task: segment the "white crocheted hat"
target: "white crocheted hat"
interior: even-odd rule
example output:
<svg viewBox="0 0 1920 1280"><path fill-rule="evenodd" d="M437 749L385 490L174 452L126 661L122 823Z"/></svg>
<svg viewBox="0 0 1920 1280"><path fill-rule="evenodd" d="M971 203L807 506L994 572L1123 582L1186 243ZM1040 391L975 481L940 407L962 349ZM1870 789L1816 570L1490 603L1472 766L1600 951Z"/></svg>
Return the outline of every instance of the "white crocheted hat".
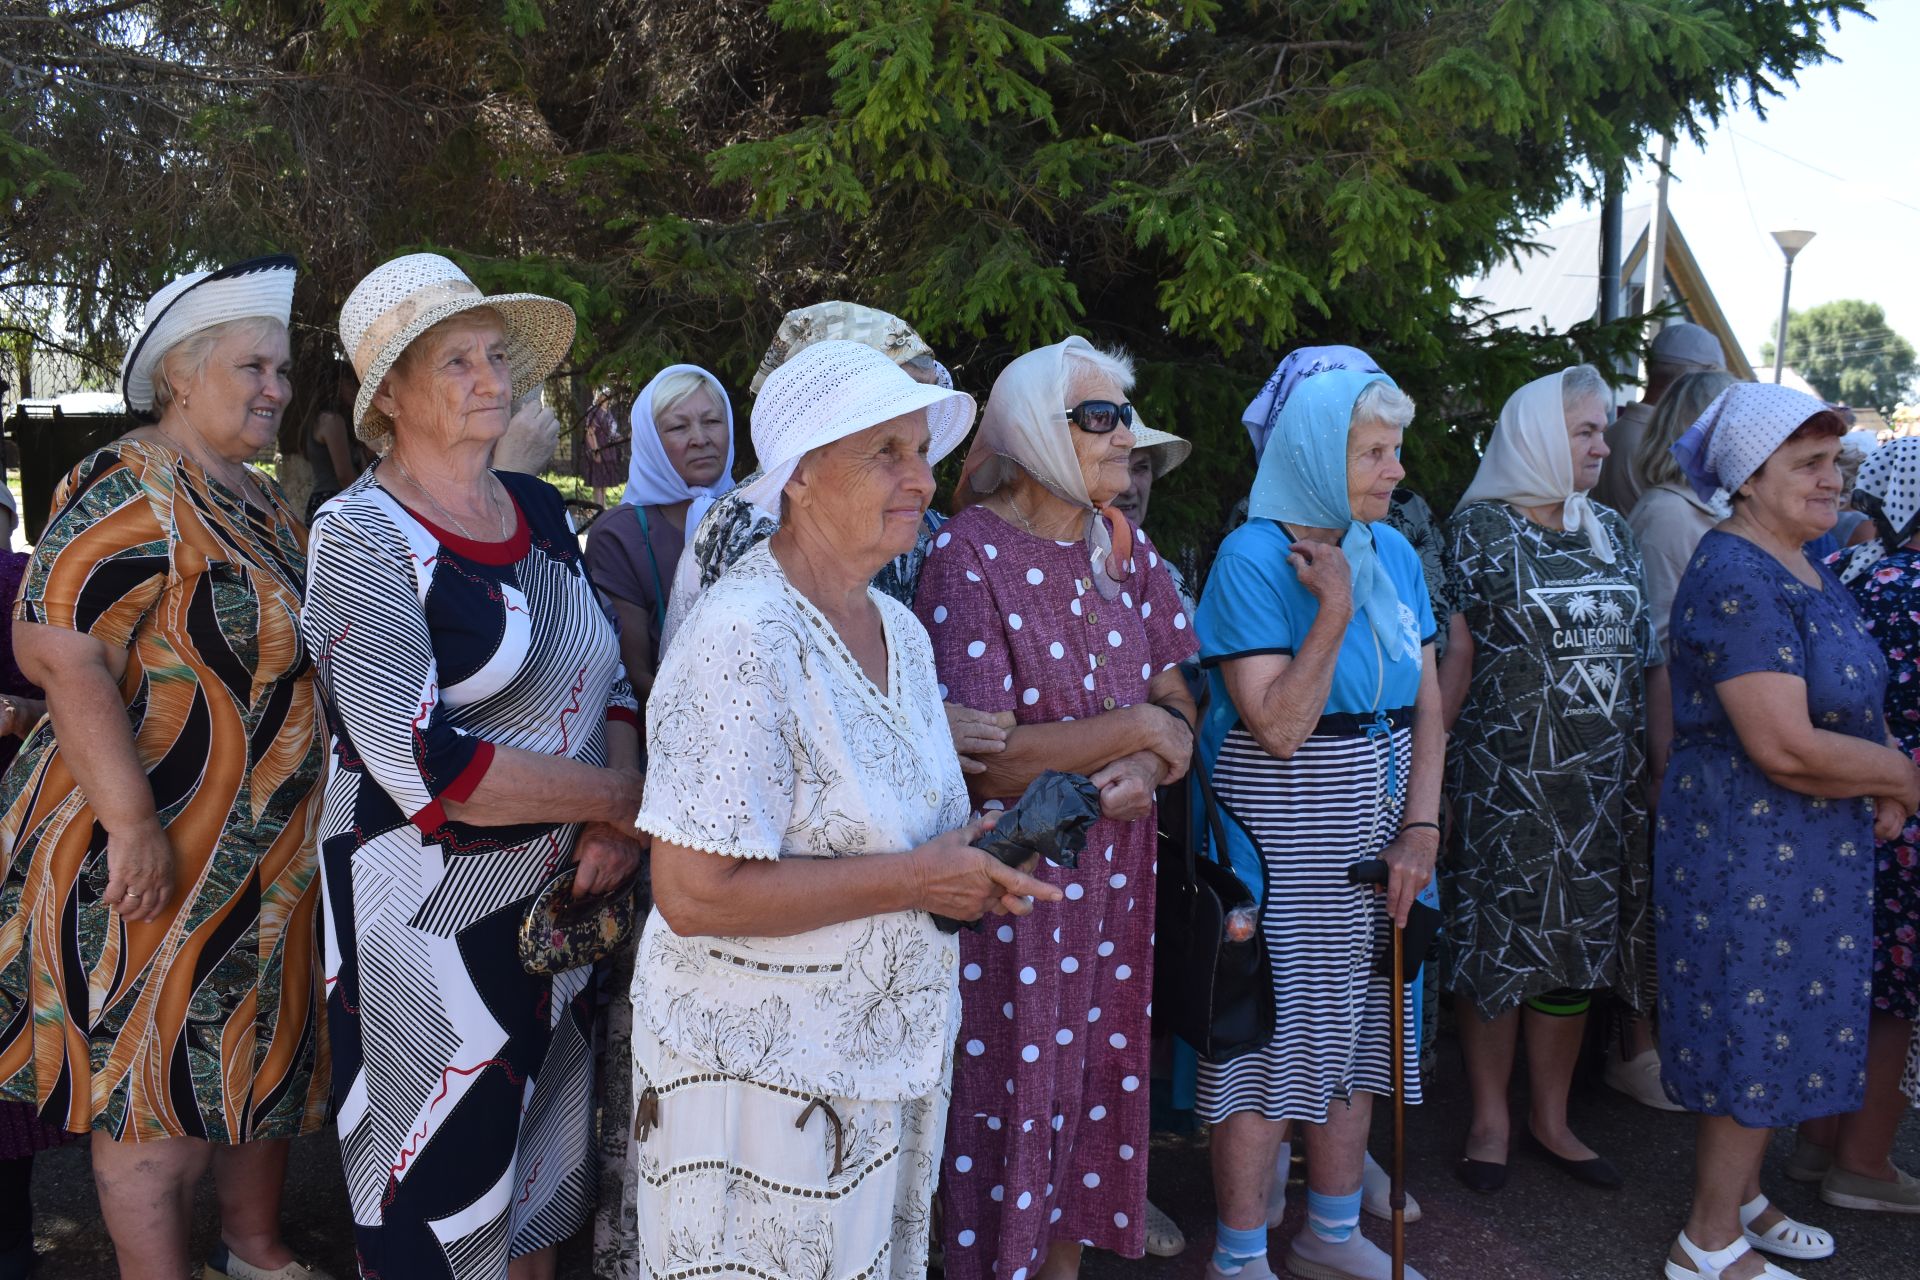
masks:
<svg viewBox="0 0 1920 1280"><path fill-rule="evenodd" d="M767 377L751 411L751 435L762 474L741 487L742 494L763 512L778 517L781 492L800 458L812 450L916 410L926 409L931 437L929 462L937 462L963 442L975 419L976 401L966 393L920 383L877 349L856 341L830 340L808 346L785 361Z"/></svg>
<svg viewBox="0 0 1920 1280"><path fill-rule="evenodd" d="M277 319L284 327L290 316L297 264L291 256L276 255L252 259L216 270L188 273L168 283L151 298L122 365L122 394L130 411L150 414L154 407L153 372L168 351L193 334L230 321L254 317Z"/></svg>
<svg viewBox="0 0 1920 1280"><path fill-rule="evenodd" d="M485 296L455 264L438 254L413 254L383 263L359 282L340 309L339 337L361 382L353 417L356 436L372 444L392 432L392 421L371 405L374 394L406 348L431 326L466 311L489 307L501 316L506 329L513 398L517 400L538 387L568 353L575 333L576 316L566 303L539 295L518 293Z"/></svg>

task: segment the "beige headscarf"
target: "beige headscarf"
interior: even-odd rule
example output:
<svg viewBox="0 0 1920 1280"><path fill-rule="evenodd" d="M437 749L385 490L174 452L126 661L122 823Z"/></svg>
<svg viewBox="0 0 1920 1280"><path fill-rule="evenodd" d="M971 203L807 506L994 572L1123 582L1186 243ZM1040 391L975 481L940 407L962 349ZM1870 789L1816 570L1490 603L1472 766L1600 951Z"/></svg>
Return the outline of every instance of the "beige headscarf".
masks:
<svg viewBox="0 0 1920 1280"><path fill-rule="evenodd" d="M958 483L956 507L976 504L1008 484L1017 468L1025 470L1057 497L1087 510L1087 540L1093 581L1104 598L1114 598L1131 570L1131 529L1125 517L1109 508L1094 507L1072 441L1073 426L1066 416L1065 402L1070 374L1068 353L1077 351L1096 356L1097 350L1085 339L1075 335L1058 344L1030 351L1014 359L996 379Z"/></svg>
<svg viewBox="0 0 1920 1280"><path fill-rule="evenodd" d="M854 341L884 353L897 364L931 353L931 349L908 323L889 312L843 301L829 301L789 311L782 318L779 327L750 384L750 391L757 396L769 375L799 351L815 343L832 340Z"/></svg>
<svg viewBox="0 0 1920 1280"><path fill-rule="evenodd" d="M1505 404L1478 469L1456 510L1478 501L1493 500L1524 507L1560 504L1565 531L1585 534L1592 552L1605 564L1615 563L1616 549L1587 494L1575 488L1571 445L1564 407L1562 382L1566 369L1532 381L1515 392Z"/></svg>

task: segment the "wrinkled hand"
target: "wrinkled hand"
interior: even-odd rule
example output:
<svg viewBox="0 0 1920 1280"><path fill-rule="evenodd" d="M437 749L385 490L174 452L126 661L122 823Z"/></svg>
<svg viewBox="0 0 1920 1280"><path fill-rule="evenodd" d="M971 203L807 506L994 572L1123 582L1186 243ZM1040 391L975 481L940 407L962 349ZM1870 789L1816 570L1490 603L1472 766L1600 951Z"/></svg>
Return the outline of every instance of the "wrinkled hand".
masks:
<svg viewBox="0 0 1920 1280"><path fill-rule="evenodd" d="M1882 797L1875 800L1875 810L1874 833L1876 841L1883 842L1891 841L1898 837L1904 829L1909 815L1900 801L1892 798Z"/></svg>
<svg viewBox="0 0 1920 1280"><path fill-rule="evenodd" d="M591 897L613 891L634 878L645 845L611 823L587 823L581 831L574 850L574 861L578 869L573 882L571 896L576 899Z"/></svg>
<svg viewBox="0 0 1920 1280"><path fill-rule="evenodd" d="M170 903L173 889L173 853L168 835L155 818L149 823L129 832L109 834L107 852L109 880L101 900L129 922L148 922L159 918Z"/></svg>
<svg viewBox="0 0 1920 1280"><path fill-rule="evenodd" d="M1389 881L1386 887L1388 914L1397 926L1404 928L1413 903L1432 879L1438 848L1437 833L1426 827L1397 836L1380 855L1389 867Z"/></svg>
<svg viewBox="0 0 1920 1280"><path fill-rule="evenodd" d="M1102 817L1120 821L1134 821L1145 817L1150 813L1156 789L1167 772L1166 764L1156 752L1142 751L1117 759L1091 775L1090 779L1100 792ZM1156 713L1169 720L1163 713Z"/></svg>
<svg viewBox="0 0 1920 1280"><path fill-rule="evenodd" d="M974 921L986 914L1025 915L1032 910L1033 900L1060 901L1063 891L1020 870L1008 867L970 843L995 825L998 815L990 814L971 820L965 826L938 836L904 855L912 860L919 887L913 903L921 909L958 921Z"/></svg>
<svg viewBox="0 0 1920 1280"><path fill-rule="evenodd" d="M598 823L610 826L628 838L648 843L647 838L635 825L643 801L645 776L638 768L609 767L607 771L613 784Z"/></svg>
<svg viewBox="0 0 1920 1280"><path fill-rule="evenodd" d="M964 773L982 774L987 766L978 757L1005 751L1008 731L1017 726L1013 712L988 713L948 702L944 705L950 733Z"/></svg>
<svg viewBox="0 0 1920 1280"><path fill-rule="evenodd" d="M517 406L502 437L495 443L492 464L497 469L535 475L541 474L550 463L556 449L560 426L558 418L534 395Z"/></svg>
<svg viewBox="0 0 1920 1280"><path fill-rule="evenodd" d="M1301 540L1291 544L1288 562L1293 567L1302 586L1315 598L1322 610L1339 609L1351 614L1352 608L1350 567L1339 545Z"/></svg>
<svg viewBox="0 0 1920 1280"><path fill-rule="evenodd" d="M1169 714L1167 709L1152 703L1142 703L1128 709L1144 727L1142 750L1151 753L1165 764L1161 783L1177 781L1187 773L1193 755L1194 737L1192 729L1183 716Z"/></svg>

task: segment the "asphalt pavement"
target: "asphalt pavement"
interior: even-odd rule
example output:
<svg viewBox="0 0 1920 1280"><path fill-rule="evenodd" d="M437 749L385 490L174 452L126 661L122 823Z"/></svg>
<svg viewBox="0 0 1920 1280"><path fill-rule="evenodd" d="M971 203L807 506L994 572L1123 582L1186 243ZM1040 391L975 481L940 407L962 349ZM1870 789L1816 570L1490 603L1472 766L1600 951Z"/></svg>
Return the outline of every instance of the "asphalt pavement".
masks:
<svg viewBox="0 0 1920 1280"><path fill-rule="evenodd" d="M1408 1185L1425 1214L1407 1229L1410 1262L1430 1280L1610 1280L1659 1277L1663 1257L1685 1216L1692 1174L1692 1120L1688 1116L1648 1110L1596 1084L1578 1089L1572 1120L1577 1133L1620 1168L1627 1185L1612 1193L1585 1187L1523 1151L1515 1151L1507 1188L1491 1197L1466 1190L1449 1173L1467 1124L1464 1084L1451 1043L1443 1039L1426 1105L1408 1111ZM1791 1183L1781 1172L1792 1138L1776 1133L1762 1185L1789 1214L1834 1231L1840 1248L1832 1260L1795 1265L1805 1280L1920 1280L1920 1220L1837 1210L1820 1204L1814 1188ZM41 1276L51 1280L113 1280L117 1271L95 1200L84 1142L41 1156L35 1179ZM1086 1280L1197 1280L1204 1272L1214 1216L1205 1138L1159 1135L1152 1146L1152 1196L1190 1236L1189 1250L1179 1258L1130 1260L1091 1252L1082 1270ZM296 1143L285 1200L286 1236L297 1251L343 1280L354 1277L350 1222L335 1145L329 1132ZM1894 1158L1902 1167L1920 1171L1920 1121L1909 1111ZM1274 1258L1283 1258L1286 1241L1302 1226L1304 1193L1295 1187L1284 1223L1270 1238ZM217 1232L210 1184L201 1192L194 1239L202 1254ZM590 1280L585 1241L577 1241L562 1254L561 1277ZM1390 1149L1389 1110L1379 1109L1373 1151L1384 1162ZM1364 1230L1385 1247L1386 1224L1367 1218ZM1524 1120L1523 1088L1516 1088L1516 1122Z"/></svg>

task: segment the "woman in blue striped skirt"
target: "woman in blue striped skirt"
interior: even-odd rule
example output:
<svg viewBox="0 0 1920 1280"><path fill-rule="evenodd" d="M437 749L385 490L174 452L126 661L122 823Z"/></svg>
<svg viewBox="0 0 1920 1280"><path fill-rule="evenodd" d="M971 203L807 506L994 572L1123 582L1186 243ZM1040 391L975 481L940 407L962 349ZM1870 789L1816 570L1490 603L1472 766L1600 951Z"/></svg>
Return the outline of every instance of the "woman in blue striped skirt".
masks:
<svg viewBox="0 0 1920 1280"><path fill-rule="evenodd" d="M1309 1159L1309 1222L1289 1246L1289 1270L1309 1280L1387 1280L1390 1260L1356 1230L1372 1097L1394 1091L1389 1032L1393 989L1372 967L1391 918L1400 922L1433 875L1444 738L1432 655L1433 617L1418 555L1401 535L1381 523L1403 471L1397 456L1414 405L1382 374L1333 370L1303 381L1287 400L1252 487L1249 521L1224 541L1202 596L1196 622L1212 695L1199 746L1224 810L1230 860L1262 900L1261 919L1275 975L1275 1033L1266 1048L1225 1063L1200 1065L1198 1111L1213 1127L1213 1166L1221 1219L1210 1276L1266 1277L1267 1202L1287 1122L1304 1123ZM1392 868L1387 896L1347 883L1349 865L1378 856ZM1408 1101L1419 1101L1418 1081L1408 1079Z"/></svg>

